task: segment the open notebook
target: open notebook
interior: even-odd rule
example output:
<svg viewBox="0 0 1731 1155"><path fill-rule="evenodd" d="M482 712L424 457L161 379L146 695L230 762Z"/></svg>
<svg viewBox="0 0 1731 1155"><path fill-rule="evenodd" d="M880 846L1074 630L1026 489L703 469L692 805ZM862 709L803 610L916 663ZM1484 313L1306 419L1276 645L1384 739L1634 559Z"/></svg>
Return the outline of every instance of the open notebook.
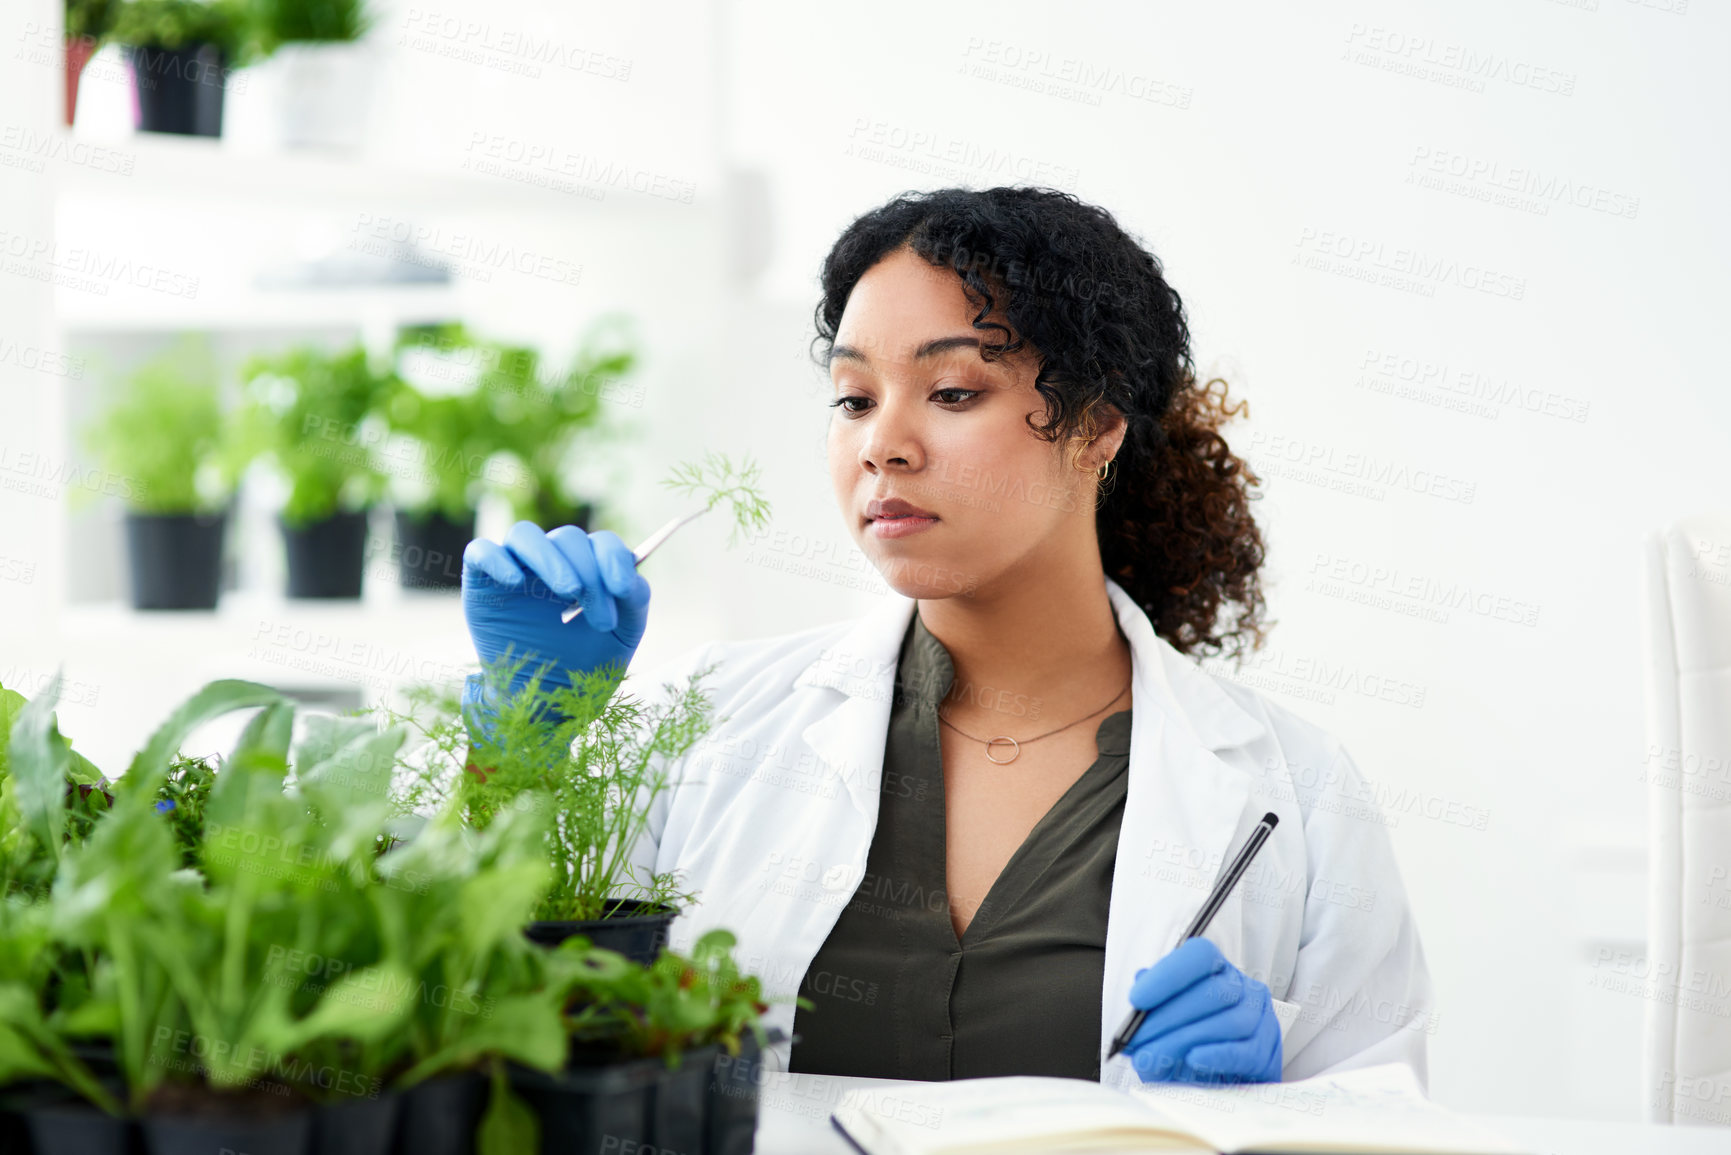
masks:
<svg viewBox="0 0 1731 1155"><path fill-rule="evenodd" d="M1083 1080L1030 1076L986 1078L854 1089L841 1096L831 1122L865 1155L970 1155L1001 1152L1112 1151L1337 1152L1445 1155L1528 1155L1527 1151L1428 1101L1409 1066L1393 1063L1294 1082L1224 1086L1147 1084L1126 1092Z"/></svg>

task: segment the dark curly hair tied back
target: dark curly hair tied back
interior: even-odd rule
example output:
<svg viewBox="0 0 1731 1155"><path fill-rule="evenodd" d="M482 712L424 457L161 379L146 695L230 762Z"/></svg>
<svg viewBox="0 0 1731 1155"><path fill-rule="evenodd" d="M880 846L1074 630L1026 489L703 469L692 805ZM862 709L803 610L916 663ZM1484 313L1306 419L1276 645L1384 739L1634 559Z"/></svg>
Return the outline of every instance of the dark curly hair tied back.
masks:
<svg viewBox="0 0 1731 1155"><path fill-rule="evenodd" d="M1031 345L1042 361L1034 386L1047 402L1047 421L1029 425L1038 436L1079 450L1094 438L1108 403L1126 415L1127 429L1095 518L1104 570L1138 602L1162 638L1186 655L1239 657L1263 644L1262 539L1249 507L1260 481L1220 436L1220 425L1247 410L1247 403L1229 404L1224 379L1196 380L1182 298L1164 279L1161 264L1105 211L1057 189L1001 187L982 190L955 188L905 193L853 221L825 259L815 320L824 363L853 287L873 265L905 245L933 266L957 273L977 310L973 327L996 335L982 342L982 356L992 360ZM1005 322L985 320L997 308Z"/></svg>

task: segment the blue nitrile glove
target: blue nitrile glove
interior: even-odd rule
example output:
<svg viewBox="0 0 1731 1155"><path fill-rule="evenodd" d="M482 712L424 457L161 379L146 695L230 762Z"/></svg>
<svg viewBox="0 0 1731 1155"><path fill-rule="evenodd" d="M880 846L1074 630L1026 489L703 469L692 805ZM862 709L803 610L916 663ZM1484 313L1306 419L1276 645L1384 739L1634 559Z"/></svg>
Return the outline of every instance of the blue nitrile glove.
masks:
<svg viewBox="0 0 1731 1155"><path fill-rule="evenodd" d="M1201 937L1188 939L1154 966L1137 971L1128 999L1135 1008L1148 1010L1147 1016L1124 1050L1143 1082L1278 1082L1282 1066L1282 1035L1267 985L1245 975L1225 959L1215 943Z"/></svg>
<svg viewBox="0 0 1731 1155"><path fill-rule="evenodd" d="M542 676L542 689L572 686L571 671L589 672L609 663L627 668L645 632L651 591L647 580L636 570L633 552L610 530L588 533L576 526L562 526L544 533L535 523L525 520L513 524L502 545L485 539L472 540L465 549L462 582L463 611L476 651L485 665L510 651L512 660L527 657L510 689L519 691L544 662L553 664ZM485 720L492 711L482 674L466 679L462 709L472 731L485 732ZM561 620L562 611L572 601L580 601L584 612L568 624Z"/></svg>

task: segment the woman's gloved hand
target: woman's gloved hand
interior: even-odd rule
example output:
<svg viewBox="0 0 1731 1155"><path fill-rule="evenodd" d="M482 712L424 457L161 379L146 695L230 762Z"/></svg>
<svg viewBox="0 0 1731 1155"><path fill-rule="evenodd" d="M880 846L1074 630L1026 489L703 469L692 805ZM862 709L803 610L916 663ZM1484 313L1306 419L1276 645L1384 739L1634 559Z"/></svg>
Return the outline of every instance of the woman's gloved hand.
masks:
<svg viewBox="0 0 1731 1155"><path fill-rule="evenodd" d="M527 657L511 688L518 691L544 662L553 664L542 676L542 688L571 687L571 671L589 672L611 662L626 669L646 630L650 586L636 569L633 553L613 531L586 532L577 526L561 526L545 533L531 521L520 521L511 527L502 545L485 539L472 540L463 553L462 596L465 619L479 658L488 665L510 650L513 659ZM484 714L484 682L480 674L469 677L463 697L464 713L473 728ZM561 620L562 611L572 601L580 601L584 612L568 624Z"/></svg>
<svg viewBox="0 0 1731 1155"><path fill-rule="evenodd" d="M1201 937L1188 939L1154 966L1138 971L1128 996L1132 1005L1149 1013L1124 1050L1143 1082L1278 1082L1282 1066L1282 1035L1267 985L1246 976L1226 960L1214 943Z"/></svg>

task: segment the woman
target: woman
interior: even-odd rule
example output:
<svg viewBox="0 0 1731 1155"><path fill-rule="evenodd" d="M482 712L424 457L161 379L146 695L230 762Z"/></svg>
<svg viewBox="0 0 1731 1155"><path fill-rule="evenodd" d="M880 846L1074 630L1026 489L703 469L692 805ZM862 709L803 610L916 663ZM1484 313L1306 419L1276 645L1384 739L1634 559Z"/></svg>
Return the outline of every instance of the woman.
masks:
<svg viewBox="0 0 1731 1155"><path fill-rule="evenodd" d="M676 770L632 859L642 872L680 869L701 900L673 924L676 949L715 925L738 934L740 959L776 995L802 994L810 1007L777 1002L768 1020L793 1032L769 1060L795 1071L932 1079L1024 1073L1103 1080L1271 1081L1395 1059L1424 1076L1432 990L1389 840L1354 764L1335 738L1248 689L1202 672L1192 659L1261 644L1260 535L1247 507L1253 478L1216 430L1235 410L1194 376L1182 303L1155 260L1102 211L1055 190L1003 188L906 194L854 221L825 260L816 325L835 393L827 444L831 481L850 533L901 598L862 618L756 641L699 645L647 678L656 688L705 667L720 725ZM465 614L483 660L513 646L569 670L628 663L644 631L650 589L616 534L517 523L502 545L476 540L465 554ZM1266 811L1281 822L1204 936L1173 948L1230 857ZM1110 1040L1133 1007L1150 1013L1122 1055L1107 1058ZM557 615L569 598L587 608L569 627Z"/></svg>

